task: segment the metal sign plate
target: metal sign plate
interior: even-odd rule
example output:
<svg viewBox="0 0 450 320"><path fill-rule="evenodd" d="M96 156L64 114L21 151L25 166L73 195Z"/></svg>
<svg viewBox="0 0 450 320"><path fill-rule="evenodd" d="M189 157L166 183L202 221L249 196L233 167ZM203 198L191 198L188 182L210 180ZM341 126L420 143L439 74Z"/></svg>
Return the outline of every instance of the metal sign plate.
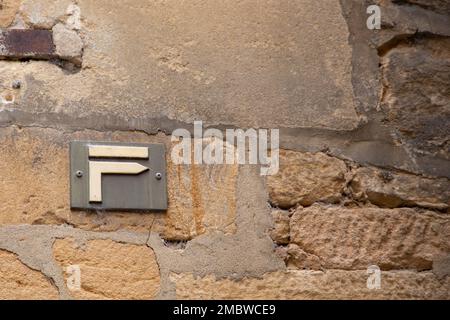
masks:
<svg viewBox="0 0 450 320"><path fill-rule="evenodd" d="M71 208L75 209L149 211L159 211L167 209L167 191L165 146L161 144L118 143L91 141L73 141L70 145L70 173L71 195Z"/></svg>

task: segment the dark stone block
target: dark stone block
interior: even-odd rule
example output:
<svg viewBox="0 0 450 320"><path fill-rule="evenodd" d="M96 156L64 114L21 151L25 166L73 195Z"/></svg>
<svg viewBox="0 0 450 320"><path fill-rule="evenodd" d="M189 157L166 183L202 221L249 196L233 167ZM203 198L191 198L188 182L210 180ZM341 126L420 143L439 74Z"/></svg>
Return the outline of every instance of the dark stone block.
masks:
<svg viewBox="0 0 450 320"><path fill-rule="evenodd" d="M52 32L48 30L20 30L14 29L12 30L6 30L0 31L0 58L21 59L21 58L50 59L55 55L55 47L53 41Z"/></svg>

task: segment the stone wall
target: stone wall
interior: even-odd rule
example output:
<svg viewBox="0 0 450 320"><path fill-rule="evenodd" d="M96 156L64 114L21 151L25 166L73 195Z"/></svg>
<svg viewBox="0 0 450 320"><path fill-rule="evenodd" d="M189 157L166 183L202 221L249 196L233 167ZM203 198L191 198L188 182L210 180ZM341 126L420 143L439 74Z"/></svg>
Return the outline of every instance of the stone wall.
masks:
<svg viewBox="0 0 450 320"><path fill-rule="evenodd" d="M242 1L176 0L141 1L133 0L0 0L0 299L450 299L450 281L450 3L445 0L246 0ZM169 210L158 213L99 212L70 210L69 143L75 140L163 143L167 149ZM171 132L178 127L192 130L194 120L201 120L209 128L280 128L280 171L274 176L262 177L256 165L178 165L170 162ZM366 8L373 3L382 7L382 30L368 30ZM367 285L367 268L373 264L381 269L381 288L371 290ZM82 284L78 289L70 285L71 266L78 265Z"/></svg>

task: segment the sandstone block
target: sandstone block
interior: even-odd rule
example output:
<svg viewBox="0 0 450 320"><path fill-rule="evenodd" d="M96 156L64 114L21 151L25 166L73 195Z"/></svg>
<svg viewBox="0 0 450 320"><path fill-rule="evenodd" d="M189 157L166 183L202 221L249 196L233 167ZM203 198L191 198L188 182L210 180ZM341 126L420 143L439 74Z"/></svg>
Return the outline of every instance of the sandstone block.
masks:
<svg viewBox="0 0 450 320"><path fill-rule="evenodd" d="M312 254L308 253L301 249L298 245L292 243L287 246L287 256L286 265L290 268L305 269L318 270L322 270L322 263L319 257Z"/></svg>
<svg viewBox="0 0 450 320"><path fill-rule="evenodd" d="M289 244L290 231L289 224L290 220L289 213L290 212L278 210L272 211L272 216L274 224L273 228L270 232L271 238L278 244Z"/></svg>
<svg viewBox="0 0 450 320"><path fill-rule="evenodd" d="M38 271L33 270L22 263L15 254L0 249L0 300L25 300L58 299L59 296L57 288L52 285L51 281Z"/></svg>
<svg viewBox="0 0 450 320"><path fill-rule="evenodd" d="M438 214L428 211L420 212L413 209L393 209L361 208L351 209L315 205L311 207L297 210L292 217L290 226L291 234L291 242L296 244L303 250L320 258L325 268L340 269L364 269L373 264L378 265L382 270L395 269L407 269L430 270L432 266L433 260L450 252L450 217L445 214Z"/></svg>
<svg viewBox="0 0 450 320"><path fill-rule="evenodd" d="M413 272L409 271L381 272L381 288L376 290L368 290L367 285L368 276L365 270L354 271L330 270L324 272L318 271L292 271L268 273L261 278L247 278L237 281L229 279L216 279L213 275L200 278L195 277L191 274L174 274L170 276L176 287L176 294L178 299L450 299L450 293L448 289L450 285L449 278L440 282L431 272Z"/></svg>
<svg viewBox="0 0 450 320"><path fill-rule="evenodd" d="M21 2L21 0L5 0L1 2L0 9L0 28L6 28L10 26L14 20L16 14L20 6Z"/></svg>
<svg viewBox="0 0 450 320"><path fill-rule="evenodd" d="M71 295L78 299L153 299L159 291L160 285L160 278L159 269L154 252L147 246L118 243L110 240L91 240L82 247L70 239L56 240L53 247L55 259L64 271L66 282L73 274L67 271L69 266L78 266L80 271L80 287L68 286Z"/></svg>
<svg viewBox="0 0 450 320"><path fill-rule="evenodd" d="M53 27L53 39L56 49L56 54L63 59L68 60L77 64L81 64L81 57L83 49L83 42L77 32L69 29L60 23Z"/></svg>
<svg viewBox="0 0 450 320"><path fill-rule="evenodd" d="M450 205L450 180L444 178L438 179L430 179L407 174L388 172L372 168L360 168L356 170L351 186L355 197L361 200L366 199L378 206L393 208L403 206L417 206L438 209L448 209Z"/></svg>
<svg viewBox="0 0 450 320"><path fill-rule="evenodd" d="M236 232L236 183L238 176L238 165L191 166L175 165L170 162L171 143L168 137L149 137L145 134L85 132L73 134L49 129L28 129L0 128L0 190L0 225L23 224L69 224L85 230L110 231L125 229L143 232L153 231L170 240L187 240L199 235L214 231L220 231L228 234ZM104 212L93 212L70 210L69 155L69 141L74 140L90 140L102 141L161 143L166 144L169 205L167 212L161 213Z"/></svg>
<svg viewBox="0 0 450 320"><path fill-rule="evenodd" d="M411 148L418 149L445 159L450 159L450 155L448 151L448 137L450 133L448 122L450 115L450 91L448 87L450 76L450 39L444 38L417 39L414 45L403 45L390 50L383 59L383 80L386 90L383 106L387 121L394 125L400 135L401 143L409 144Z"/></svg>
<svg viewBox="0 0 450 320"><path fill-rule="evenodd" d="M23 0L21 8L20 13L24 20L27 25L32 28L39 29L51 29L56 23L65 18L66 13L68 6L72 4L73 1L69 0L60 0L56 1L50 0Z"/></svg>
<svg viewBox="0 0 450 320"><path fill-rule="evenodd" d="M268 177L267 182L269 193L270 201L275 205L282 208L288 208L293 207L298 204L306 206L318 201L331 202L337 202L341 196L346 183L347 168L343 161L326 155L322 153L312 154L284 150L280 150L280 168L278 174Z"/></svg>
<svg viewBox="0 0 450 320"><path fill-rule="evenodd" d="M412 5L417 5L429 10L433 10L444 14L450 15L450 3L446 0L393 0L393 3L397 3L402 4L408 3Z"/></svg>
<svg viewBox="0 0 450 320"><path fill-rule="evenodd" d="M450 276L450 254L446 256L437 258L433 263L433 273L440 279Z"/></svg>

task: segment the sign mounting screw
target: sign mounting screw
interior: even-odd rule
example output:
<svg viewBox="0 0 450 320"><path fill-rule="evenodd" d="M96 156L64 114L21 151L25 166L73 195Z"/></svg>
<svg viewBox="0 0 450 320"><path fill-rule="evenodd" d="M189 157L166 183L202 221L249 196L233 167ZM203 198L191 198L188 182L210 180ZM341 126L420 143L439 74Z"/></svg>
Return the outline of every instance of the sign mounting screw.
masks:
<svg viewBox="0 0 450 320"><path fill-rule="evenodd" d="M79 179L80 178L83 176L83 171L79 170L77 172L76 170L76 175Z"/></svg>
<svg viewBox="0 0 450 320"><path fill-rule="evenodd" d="M162 174L158 172L155 174L155 178L158 180L161 180L162 178Z"/></svg>

